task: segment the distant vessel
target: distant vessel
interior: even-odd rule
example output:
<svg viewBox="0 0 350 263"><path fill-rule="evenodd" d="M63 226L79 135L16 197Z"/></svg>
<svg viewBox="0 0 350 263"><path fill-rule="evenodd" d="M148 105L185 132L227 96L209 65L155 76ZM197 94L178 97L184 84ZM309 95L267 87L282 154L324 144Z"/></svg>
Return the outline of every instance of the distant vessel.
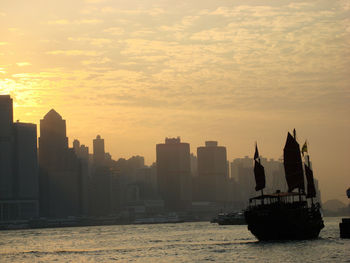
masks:
<svg viewBox="0 0 350 263"><path fill-rule="evenodd" d="M320 231L324 226L323 220L320 211L320 207L319 203L314 203L313 198L317 196L314 184L313 175L308 154L304 155L307 150L307 144L305 143L302 149L302 153L304 157L304 169L299 145L296 139L296 134L294 129L294 136L288 133L286 144L284 148L284 164L286 179L288 186L288 192L283 193L278 190L272 194L264 195L263 190L265 187L265 174L263 165L261 163L257 147L256 145L254 160L254 172L256 183L255 191L261 191L261 195L250 199L250 204L244 213L248 228L259 240L299 240L317 238ZM307 194L305 193L304 180L304 170L307 182ZM298 192L293 192L294 189L298 189ZM310 206L308 203L308 199L310 199Z"/></svg>
<svg viewBox="0 0 350 263"><path fill-rule="evenodd" d="M243 213L239 212L232 212L230 213L219 213L216 217L211 220L211 223L216 223L220 225L242 225L246 224Z"/></svg>

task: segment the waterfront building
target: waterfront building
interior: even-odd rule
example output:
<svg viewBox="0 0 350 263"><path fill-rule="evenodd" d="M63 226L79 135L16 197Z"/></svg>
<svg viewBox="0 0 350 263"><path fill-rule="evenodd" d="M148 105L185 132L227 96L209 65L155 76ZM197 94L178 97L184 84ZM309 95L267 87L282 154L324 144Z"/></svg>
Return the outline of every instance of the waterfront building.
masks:
<svg viewBox="0 0 350 263"><path fill-rule="evenodd" d="M10 199L14 198L13 187L13 154L14 156L13 149L14 142L13 129L13 102L12 98L8 95L1 95L0 98L0 200Z"/></svg>
<svg viewBox="0 0 350 263"><path fill-rule="evenodd" d="M82 215L88 215L89 213L89 186L91 179L91 167L89 159L89 148L82 144L81 146L79 140L75 139L73 142L73 148L76 155L79 158L81 165L81 211Z"/></svg>
<svg viewBox="0 0 350 263"><path fill-rule="evenodd" d="M105 153L104 138L103 140L99 134L98 136L97 134L96 139L93 140L93 156L94 164L95 166L99 166L104 165L105 161L105 157L106 157Z"/></svg>
<svg viewBox="0 0 350 263"><path fill-rule="evenodd" d="M37 217L39 212L38 195L38 173L37 150L37 132L35 124L25 123L19 122L13 123L13 102L9 95L0 95L0 220L4 220L27 219Z"/></svg>
<svg viewBox="0 0 350 263"><path fill-rule="evenodd" d="M77 156L72 148L68 148L68 139L66 135L66 121L52 108L44 117L40 122L39 154L40 176L40 207L42 216L60 218L58 217L77 216L81 214L81 163Z"/></svg>
<svg viewBox="0 0 350 263"><path fill-rule="evenodd" d="M156 151L157 175L158 190L160 195L164 201L165 208L171 211L183 211L191 208L192 195L191 174L190 153L190 144L181 142L179 137L177 138L166 138L164 144L156 144Z"/></svg>
<svg viewBox="0 0 350 263"><path fill-rule="evenodd" d="M206 141L204 147L197 147L198 169L198 179L199 187L198 191L199 197L199 201L222 202L227 201L228 174L227 165L227 159L226 148L222 146L218 146L218 143L215 141Z"/></svg>
<svg viewBox="0 0 350 263"><path fill-rule="evenodd" d="M112 195L111 191L112 187L111 175L112 173L109 165L111 162L111 156L105 152L105 148L104 139L103 140L99 134L93 141L93 159L92 172L89 185L89 211L90 215L97 216L106 216L110 214L112 210L111 208L112 200L111 201Z"/></svg>
<svg viewBox="0 0 350 263"><path fill-rule="evenodd" d="M231 176L237 183L237 189L238 191L236 196L237 200L236 202L241 209L246 208L250 197L254 196L256 192L255 189L255 185L253 167L253 159L246 156L243 158L238 158L234 159L231 163Z"/></svg>

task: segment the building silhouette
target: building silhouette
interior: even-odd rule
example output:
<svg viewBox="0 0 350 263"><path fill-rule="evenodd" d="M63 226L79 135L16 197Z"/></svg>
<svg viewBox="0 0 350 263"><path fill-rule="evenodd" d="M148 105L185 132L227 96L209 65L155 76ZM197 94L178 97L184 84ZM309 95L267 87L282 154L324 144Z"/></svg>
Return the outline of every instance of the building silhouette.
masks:
<svg viewBox="0 0 350 263"><path fill-rule="evenodd" d="M36 126L35 124L17 122L13 124L13 102L9 95L0 95L0 220L26 219L33 218L38 216L39 208L38 199L39 195L38 182L37 143Z"/></svg>
<svg viewBox="0 0 350 263"><path fill-rule="evenodd" d="M40 207L42 216L59 218L62 217L81 215L81 163L73 149L68 147L68 139L66 136L66 122L56 111L51 109L40 122L39 154L40 176Z"/></svg>
<svg viewBox="0 0 350 263"><path fill-rule="evenodd" d="M13 185L13 154L14 156L13 149L14 140L13 131L13 102L9 95L1 95L0 98L0 200L10 199L14 198Z"/></svg>
<svg viewBox="0 0 350 263"><path fill-rule="evenodd" d="M198 168L199 198L200 201L223 202L227 201L227 188L228 178L227 159L226 148L222 146L218 146L217 141L206 141L204 147L197 147Z"/></svg>
<svg viewBox="0 0 350 263"><path fill-rule="evenodd" d="M179 138L166 138L164 144L156 144L156 151L157 175L158 188L160 196L163 197L165 209L172 211L183 211L191 208L192 194L190 152L190 145L187 143L182 143Z"/></svg>
<svg viewBox="0 0 350 263"><path fill-rule="evenodd" d="M73 142L73 149L76 155L80 161L81 167L81 187L80 185L81 193L81 213L85 216L89 214L89 186L91 179L91 165L89 159L89 148L82 144L81 146L79 140L75 139Z"/></svg>
<svg viewBox="0 0 350 263"><path fill-rule="evenodd" d="M93 140L93 158L94 164L95 166L99 166L104 165L105 159L106 157L104 143L104 138L103 140L99 134L98 136L97 134L96 139Z"/></svg>
<svg viewBox="0 0 350 263"><path fill-rule="evenodd" d="M111 176L111 170L109 164L106 160L105 146L104 141L99 134L93 141L93 158L92 173L90 181L89 192L89 211L90 215L97 216L108 216L111 212L111 191L112 187Z"/></svg>

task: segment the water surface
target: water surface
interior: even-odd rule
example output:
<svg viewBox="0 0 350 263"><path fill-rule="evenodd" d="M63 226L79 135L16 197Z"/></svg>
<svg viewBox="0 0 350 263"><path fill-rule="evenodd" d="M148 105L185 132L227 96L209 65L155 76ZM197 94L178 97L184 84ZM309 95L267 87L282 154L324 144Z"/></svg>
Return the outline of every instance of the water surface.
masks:
<svg viewBox="0 0 350 263"><path fill-rule="evenodd" d="M339 226L340 218L325 218L325 227L321 232L320 237L315 240L280 242L259 242L247 229L246 225L228 226L221 226L204 222L192 223L148 225L102 226L23 230L0 231L0 262L112 262L116 261L125 262L204 262L208 261L219 262L350 262L350 240L339 239Z"/></svg>

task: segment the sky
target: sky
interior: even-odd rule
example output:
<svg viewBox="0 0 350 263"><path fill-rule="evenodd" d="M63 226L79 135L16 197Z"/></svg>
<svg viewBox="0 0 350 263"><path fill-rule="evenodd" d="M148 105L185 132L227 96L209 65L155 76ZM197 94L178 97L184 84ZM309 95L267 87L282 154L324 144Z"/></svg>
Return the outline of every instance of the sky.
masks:
<svg viewBox="0 0 350 263"><path fill-rule="evenodd" d="M345 191L350 185L350 121L350 2L346 0L315 0L309 1L259 0L193 0L181 1L159 0L59 0L0 0L0 94L10 94L14 100L14 119L39 124L44 115L53 107L66 121L70 146L75 138L92 149L92 141L98 133L105 139L106 149L114 159L143 155L147 164L155 162L155 144L164 142L164 138L180 136L182 141L190 143L192 153L207 140L217 140L219 144L227 147L228 160L253 155L255 141L259 142L259 153L265 157L279 159L282 155L287 132L296 128L300 145L307 139L315 176L319 181L323 201L336 198L346 202Z"/></svg>

